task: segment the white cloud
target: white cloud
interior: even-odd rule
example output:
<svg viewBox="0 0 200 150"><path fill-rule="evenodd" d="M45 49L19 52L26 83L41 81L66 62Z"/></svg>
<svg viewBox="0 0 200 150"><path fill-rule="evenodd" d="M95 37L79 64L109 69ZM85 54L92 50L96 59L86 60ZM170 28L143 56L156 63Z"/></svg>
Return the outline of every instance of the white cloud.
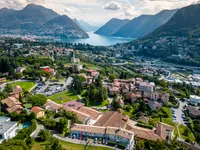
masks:
<svg viewBox="0 0 200 150"><path fill-rule="evenodd" d="M103 6L104 9L115 10L119 10L121 6L120 5L119 3L115 1L112 1L108 3Z"/></svg>
<svg viewBox="0 0 200 150"><path fill-rule="evenodd" d="M38 4L51 9L62 15L67 15L72 18L74 18L81 19L93 24L103 24L112 18L128 19L132 19L142 14L154 14L164 9L171 9L180 8L188 5L193 4L199 3L200 0L0 0L0 8L4 7L17 9L21 9L27 5L27 4L32 3ZM116 10L114 11L106 11L108 10ZM102 5L103 7L105 9L102 9Z"/></svg>

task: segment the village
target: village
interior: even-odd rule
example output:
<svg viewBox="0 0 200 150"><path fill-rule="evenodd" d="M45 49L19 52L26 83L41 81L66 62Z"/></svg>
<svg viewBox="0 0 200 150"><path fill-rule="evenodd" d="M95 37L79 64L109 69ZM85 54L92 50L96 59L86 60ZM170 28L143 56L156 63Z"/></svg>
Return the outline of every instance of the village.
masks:
<svg viewBox="0 0 200 150"><path fill-rule="evenodd" d="M132 150L141 140L154 141L171 141L175 139L181 144L193 149L198 148L195 142L195 137L189 126L200 116L200 112L199 108L200 98L197 94L197 87L190 84L183 85L190 87L193 94L184 96L178 88L182 85L171 85L170 82L163 81L163 71L158 80L149 80L144 75L152 76L160 71L155 69L152 73L145 71L145 69L136 69L142 76L131 77L130 72L124 69L120 76L112 75L113 71L109 72L108 68L100 66L87 59L89 57L87 51L84 58L83 53L70 48L52 46L45 46L23 47L23 44L14 44L14 50L24 49L30 52L24 54L23 59L35 57L45 57L49 59L50 65L44 65L38 66L40 73L34 75L27 64L15 68L14 73L18 75L16 79L11 79L9 75L10 72L2 74L0 79L1 101L1 110L2 114L0 118L1 126L1 142L15 137L23 129L30 128L33 124L30 119L25 121L21 121L18 126L19 116L34 114L37 121L35 130L29 135L36 138L40 135L41 130L48 129L55 138L69 142L93 146L102 146L108 148L123 149ZM56 128L62 119L60 118L67 118L67 126L60 135ZM113 70L117 72L120 68L113 66ZM165 77L170 78L169 71ZM42 54L41 49L45 51Z"/></svg>

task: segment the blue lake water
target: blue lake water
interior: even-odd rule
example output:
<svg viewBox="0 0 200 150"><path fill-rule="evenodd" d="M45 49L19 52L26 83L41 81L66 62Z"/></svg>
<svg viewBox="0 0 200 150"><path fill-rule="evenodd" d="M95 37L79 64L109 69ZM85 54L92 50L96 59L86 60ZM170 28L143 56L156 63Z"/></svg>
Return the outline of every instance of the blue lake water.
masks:
<svg viewBox="0 0 200 150"><path fill-rule="evenodd" d="M80 43L84 44L82 43L98 46L107 46L114 45L118 43L124 43L132 41L134 39L129 38L117 37L109 37L96 34L95 34L92 32L88 32L89 38L83 39L64 39L64 38L60 40L57 40L55 41L64 42L77 44Z"/></svg>

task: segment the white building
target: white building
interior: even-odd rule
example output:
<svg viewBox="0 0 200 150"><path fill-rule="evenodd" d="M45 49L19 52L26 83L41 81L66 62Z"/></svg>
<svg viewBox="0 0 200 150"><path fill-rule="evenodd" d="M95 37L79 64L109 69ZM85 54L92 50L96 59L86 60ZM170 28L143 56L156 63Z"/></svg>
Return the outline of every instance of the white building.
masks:
<svg viewBox="0 0 200 150"><path fill-rule="evenodd" d="M200 103L200 97L196 95L191 95L190 98L190 104L197 105Z"/></svg>
<svg viewBox="0 0 200 150"><path fill-rule="evenodd" d="M79 124L75 124L71 127L70 131L72 136L74 136L79 139L83 137L100 138L107 140L109 142L115 143L116 144L123 145L127 150L131 150L133 149L134 141L134 133L125 129L114 127L108 127L96 126L92 126Z"/></svg>
<svg viewBox="0 0 200 150"><path fill-rule="evenodd" d="M1 143L5 140L11 139L12 138L16 136L18 128L17 123L18 122L12 122L11 123L10 118L1 116L0 119L0 143Z"/></svg>

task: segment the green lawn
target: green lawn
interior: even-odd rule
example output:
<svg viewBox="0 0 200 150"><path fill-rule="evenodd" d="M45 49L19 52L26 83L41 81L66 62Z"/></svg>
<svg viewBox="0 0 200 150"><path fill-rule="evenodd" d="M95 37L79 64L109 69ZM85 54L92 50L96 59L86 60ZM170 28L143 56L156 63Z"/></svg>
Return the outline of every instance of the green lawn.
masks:
<svg viewBox="0 0 200 150"><path fill-rule="evenodd" d="M175 126L175 122L174 124L172 114L170 108L166 107L163 107L163 108L168 115L169 117L168 118L164 118L163 116L162 121L163 122L170 125ZM156 123L160 121L160 118L159 117L153 118L152 116L153 124L156 125Z"/></svg>
<svg viewBox="0 0 200 150"><path fill-rule="evenodd" d="M72 91L65 91L58 93L54 95L48 97L48 99L49 99L57 103L62 104L62 103L74 100L78 100L79 99L77 95Z"/></svg>
<svg viewBox="0 0 200 150"><path fill-rule="evenodd" d="M13 86L20 85L22 89L26 90L24 91L28 91L36 84L34 82L28 81L23 81L25 82L21 81L23 82L16 82L11 84L11 86Z"/></svg>
<svg viewBox="0 0 200 150"><path fill-rule="evenodd" d="M98 66L93 64L82 62L84 63L80 63L86 66L86 68L91 69L98 69L100 67Z"/></svg>
<svg viewBox="0 0 200 150"><path fill-rule="evenodd" d="M60 140L59 141L59 142L62 146L64 149L69 150L86 150L84 149L91 150L112 150L111 148L101 147L93 146L89 146L85 147L84 145L80 144L76 144ZM44 150L47 143L39 143L35 142L31 150Z"/></svg>
<svg viewBox="0 0 200 150"><path fill-rule="evenodd" d="M26 108L30 109L31 107L32 109L32 104L24 104L23 106Z"/></svg>
<svg viewBox="0 0 200 150"><path fill-rule="evenodd" d="M94 101L90 101L89 104L90 108L92 106L99 107L103 107L109 105L109 101L108 100L105 100L101 103L97 103Z"/></svg>
<svg viewBox="0 0 200 150"><path fill-rule="evenodd" d="M181 124L181 125L178 126L181 138L186 139L188 139L192 141L195 141L195 138L193 134L188 127ZM187 127L189 129L189 133L186 137L186 135L184 135L184 131Z"/></svg>

